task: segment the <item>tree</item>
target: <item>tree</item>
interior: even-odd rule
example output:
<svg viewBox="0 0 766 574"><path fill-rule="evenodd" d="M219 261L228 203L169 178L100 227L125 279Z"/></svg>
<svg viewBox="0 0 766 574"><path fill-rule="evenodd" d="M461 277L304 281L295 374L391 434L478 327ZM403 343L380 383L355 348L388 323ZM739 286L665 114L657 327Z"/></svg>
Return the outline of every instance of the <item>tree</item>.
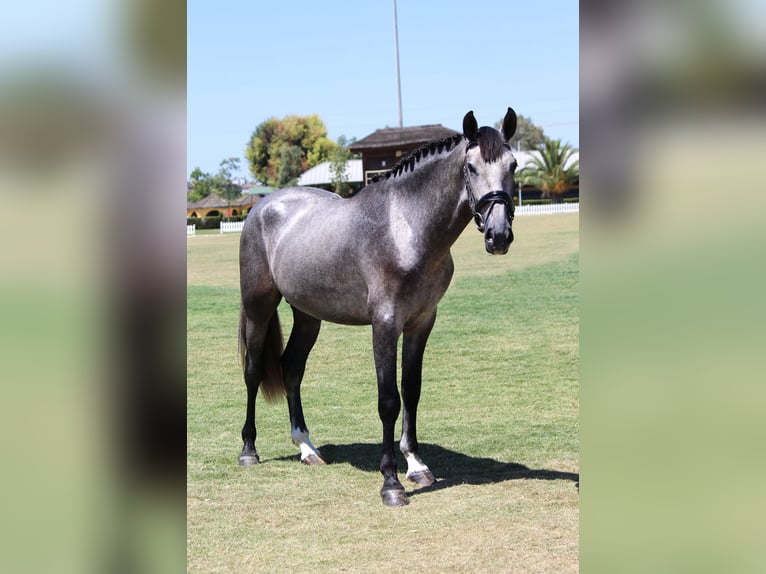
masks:
<svg viewBox="0 0 766 574"><path fill-rule="evenodd" d="M227 212L230 213L231 207L231 201L241 195L242 191L240 187L232 182L233 173L239 169L240 158L231 157L221 161L219 165L219 172L211 179L213 180L212 187L216 194L227 200Z"/></svg>
<svg viewBox="0 0 766 574"><path fill-rule="evenodd" d="M509 142L514 149L528 151L536 149L544 143L546 137L542 128L534 124L530 118L522 115L517 115L517 127L514 135ZM501 130L503 119L501 118L495 125L496 129Z"/></svg>
<svg viewBox="0 0 766 574"><path fill-rule="evenodd" d="M272 117L259 124L253 132L247 144L245 152L250 171L256 179L268 185L279 187L285 185L298 177L305 170L327 160L337 145L328 138L326 126L317 114L306 116L289 115L281 119Z"/></svg>
<svg viewBox="0 0 766 574"><path fill-rule="evenodd" d="M234 172L240 169L240 159L236 157L229 157L229 158L222 160L219 165L219 170L218 174L226 180L231 181Z"/></svg>
<svg viewBox="0 0 766 574"><path fill-rule="evenodd" d="M348 161L353 157L348 147L356 139L348 140L342 134L338 139L336 147L329 157L330 165L329 170L332 177L332 183L335 193L343 197L347 197L351 194L352 189L348 182L348 175L346 171Z"/></svg>
<svg viewBox="0 0 766 574"><path fill-rule="evenodd" d="M520 185L531 185L540 189L544 196L550 197L552 203L559 203L564 192L571 188L579 179L579 159L567 165L575 151L569 144L562 144L561 140L553 140L545 138L544 143L538 147L529 164L519 172L517 177Z"/></svg>
<svg viewBox="0 0 766 574"><path fill-rule="evenodd" d="M278 155L277 172L275 183L276 187L283 187L296 184L298 176L302 173L303 155L303 151L298 145L292 145L280 148Z"/></svg>
<svg viewBox="0 0 766 574"><path fill-rule="evenodd" d="M227 200L227 206L230 210L231 201L237 198L241 193L241 188L232 182L232 178L235 171L239 170L240 158L231 157L221 161L219 165L219 170L214 176L202 171L199 167L195 167L191 173L190 178L192 185L192 190L186 198L190 201L198 201L207 197L212 193Z"/></svg>
<svg viewBox="0 0 766 574"><path fill-rule="evenodd" d="M191 173L190 178L192 185L192 190L187 197L189 201L199 201L209 195L212 190L212 179L209 173L203 172L199 167L195 167Z"/></svg>

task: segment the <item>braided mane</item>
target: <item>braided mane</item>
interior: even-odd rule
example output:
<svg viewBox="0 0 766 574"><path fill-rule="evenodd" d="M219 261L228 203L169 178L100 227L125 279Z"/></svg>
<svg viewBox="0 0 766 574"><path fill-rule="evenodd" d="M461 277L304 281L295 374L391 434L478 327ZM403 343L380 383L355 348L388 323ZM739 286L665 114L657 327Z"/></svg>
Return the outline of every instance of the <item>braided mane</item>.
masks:
<svg viewBox="0 0 766 574"><path fill-rule="evenodd" d="M408 171L413 171L420 160L431 155L449 151L465 137L461 133L456 135L432 141L418 148L399 161L389 170L374 177L370 183L374 183L396 177ZM507 145L499 132L493 128L484 126L479 129L476 140L470 142L469 146L479 145L483 160L489 163L497 160L502 154Z"/></svg>
<svg viewBox="0 0 766 574"><path fill-rule="evenodd" d="M374 183L398 176L405 172L414 170L416 164L422 159L434 154L440 154L446 151L449 151L459 143L463 138L463 134L459 134L452 136L432 141L415 150L395 164L391 169L384 173L378 174L372 179L371 183Z"/></svg>

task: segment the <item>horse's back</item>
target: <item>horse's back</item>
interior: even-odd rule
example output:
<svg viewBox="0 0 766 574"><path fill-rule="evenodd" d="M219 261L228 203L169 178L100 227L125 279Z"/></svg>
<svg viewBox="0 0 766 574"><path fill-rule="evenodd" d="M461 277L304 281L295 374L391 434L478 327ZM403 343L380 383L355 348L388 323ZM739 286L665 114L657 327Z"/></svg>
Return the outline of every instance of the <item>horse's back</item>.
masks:
<svg viewBox="0 0 766 574"><path fill-rule="evenodd" d="M258 203L244 225L240 247L240 267L243 296L248 292L257 291L268 282L289 301L309 314L337 322L366 323L366 286L359 268L359 240L353 232L356 219L354 202L322 189L297 187L284 189L269 195ZM328 306L326 313L319 310Z"/></svg>
<svg viewBox="0 0 766 574"><path fill-rule="evenodd" d="M281 220L291 216L297 215L308 210L317 209L326 204L342 201L341 197L334 193L317 188L305 187L292 187L278 190L266 196L260 201L256 205L249 215L247 221L260 219L263 223L274 219Z"/></svg>
<svg viewBox="0 0 766 574"><path fill-rule="evenodd" d="M302 219L308 214L318 214L329 205L342 200L337 194L316 188L304 187L293 187L279 190L268 195L258 202L248 216L243 228L243 233L250 240L255 239L254 234L270 233L288 224L293 220Z"/></svg>

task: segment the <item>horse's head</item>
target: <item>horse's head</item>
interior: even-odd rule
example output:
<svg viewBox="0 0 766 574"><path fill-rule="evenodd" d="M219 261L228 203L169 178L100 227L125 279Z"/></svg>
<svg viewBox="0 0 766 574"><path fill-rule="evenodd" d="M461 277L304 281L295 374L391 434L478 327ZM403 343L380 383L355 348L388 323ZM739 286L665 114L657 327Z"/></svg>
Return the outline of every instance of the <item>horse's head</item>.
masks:
<svg viewBox="0 0 766 574"><path fill-rule="evenodd" d="M507 143L515 132L517 119L514 111L509 107L503 121L502 132L487 126L479 128L472 111L467 113L463 121L463 135L468 141L463 171L467 196L478 229L484 233L486 250L491 254L506 254L513 239L512 224L514 216L513 192L514 188L514 173L517 163Z"/></svg>

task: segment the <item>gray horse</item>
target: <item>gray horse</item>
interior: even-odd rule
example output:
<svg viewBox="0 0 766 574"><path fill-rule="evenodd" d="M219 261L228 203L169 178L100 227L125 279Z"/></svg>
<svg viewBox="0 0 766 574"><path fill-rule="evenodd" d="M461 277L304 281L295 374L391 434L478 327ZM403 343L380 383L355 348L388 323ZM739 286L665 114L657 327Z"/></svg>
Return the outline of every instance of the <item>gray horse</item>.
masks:
<svg viewBox="0 0 766 574"><path fill-rule="evenodd" d="M398 478L394 446L394 426L403 405L403 419L400 449L408 463L407 478L424 487L436 480L418 454L416 415L421 389L421 371L425 347L436 317L436 309L451 280L454 266L449 249L473 217L484 237L485 247L490 254L506 254L513 239L512 226L515 159L507 142L516 130L516 113L509 107L501 131L486 126L479 128L472 111L463 118L463 134L430 143L409 155L383 176L348 199L314 188L286 188L268 196L249 214L241 234L240 253L241 302L239 340L247 392L247 407L239 465L247 466L260 462L256 449L255 402L259 386L268 400L286 395L294 443L300 448L301 461L307 464L325 464L320 453L311 443L301 404L300 389L307 358L317 338L322 320L351 325L372 325L373 351L378 387L378 409L383 429L381 470L384 480L381 495L384 505L399 506L410 502ZM276 306L283 296L291 306L295 321L285 350ZM401 400L397 386L397 344L403 334Z"/></svg>

